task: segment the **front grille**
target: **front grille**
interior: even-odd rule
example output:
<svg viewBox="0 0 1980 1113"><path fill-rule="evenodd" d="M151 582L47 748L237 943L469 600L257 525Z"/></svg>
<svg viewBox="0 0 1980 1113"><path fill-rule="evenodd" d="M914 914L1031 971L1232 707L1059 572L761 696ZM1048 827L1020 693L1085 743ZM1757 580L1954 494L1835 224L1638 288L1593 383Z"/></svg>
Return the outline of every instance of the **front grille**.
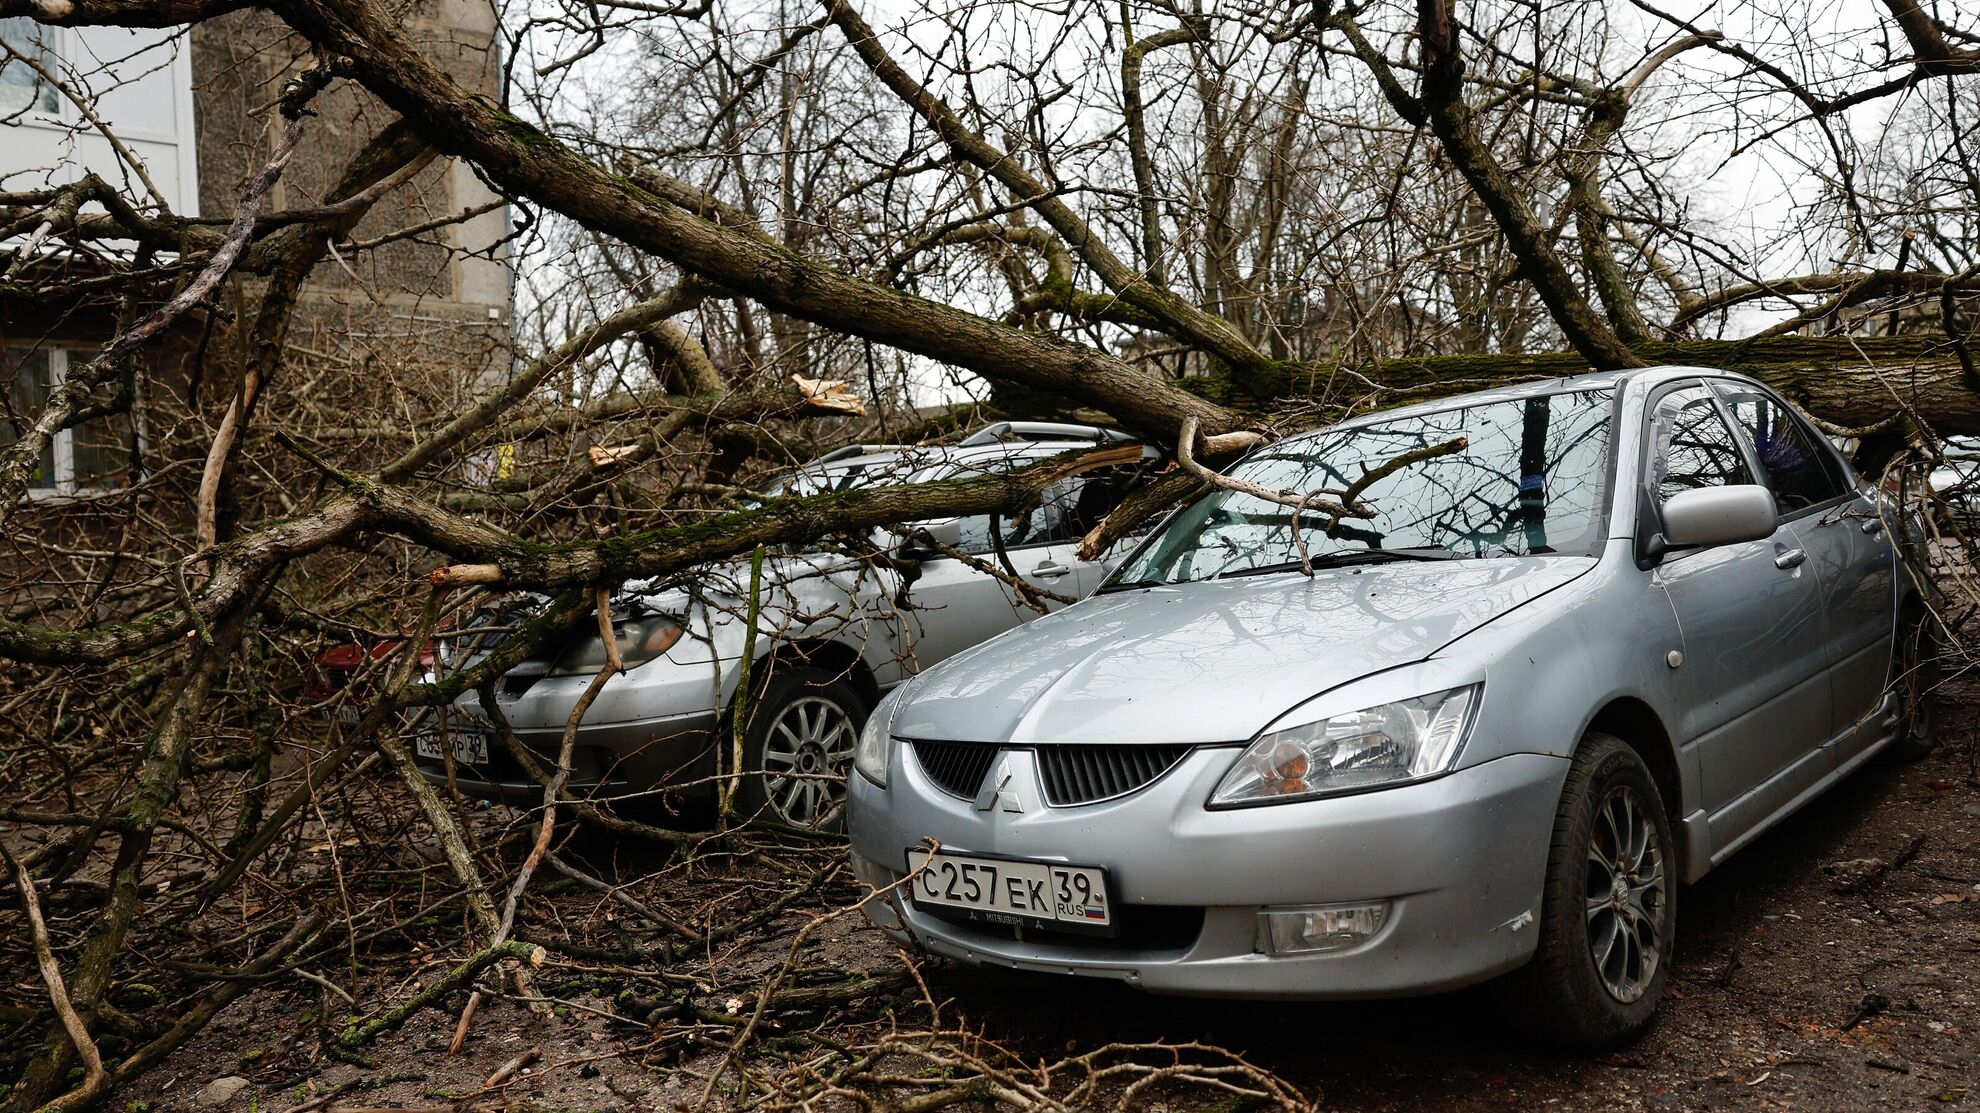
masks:
<svg viewBox="0 0 1980 1113"><path fill-rule="evenodd" d="M1096 802L1131 793L1155 781L1185 757L1191 748L1185 745L1055 745L1038 747L1034 750L1047 802L1053 806L1064 807Z"/></svg>
<svg viewBox="0 0 1980 1113"><path fill-rule="evenodd" d="M1001 746L986 744L916 741L913 745L917 759L925 773L946 792L965 799L973 799Z"/></svg>
<svg viewBox="0 0 1980 1113"><path fill-rule="evenodd" d="M1039 745L1030 748L1035 757L1047 804L1056 807L1070 807L1102 801L1131 793L1155 781L1182 760L1191 749L1186 745ZM921 768L943 791L963 799L974 799L997 755L1005 748L996 744L945 742L918 740L911 743Z"/></svg>

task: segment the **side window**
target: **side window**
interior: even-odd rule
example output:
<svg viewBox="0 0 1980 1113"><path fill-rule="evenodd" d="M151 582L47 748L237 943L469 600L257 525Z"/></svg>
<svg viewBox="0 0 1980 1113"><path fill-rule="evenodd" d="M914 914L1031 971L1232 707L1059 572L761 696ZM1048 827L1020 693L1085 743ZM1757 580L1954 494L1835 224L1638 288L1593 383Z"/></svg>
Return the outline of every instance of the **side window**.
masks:
<svg viewBox="0 0 1980 1113"><path fill-rule="evenodd" d="M1754 482L1738 444L1720 414L1708 389L1701 385L1674 390L1657 401L1652 409L1648 469L1648 478L1659 505L1682 491L1705 487L1747 484Z"/></svg>
<svg viewBox="0 0 1980 1113"><path fill-rule="evenodd" d="M1745 443L1759 461L1780 513L1786 516L1837 497L1849 488L1840 462L1825 444L1818 444L1798 417L1772 396L1743 386L1720 386L1722 397Z"/></svg>
<svg viewBox="0 0 1980 1113"><path fill-rule="evenodd" d="M1037 506L1022 516L1002 518L999 522L1005 548L1073 542L1084 536L1115 508L1130 490L1141 470L1130 465L1093 471L1064 479L1048 488ZM962 519L962 551L977 555L994 551L990 516L978 515Z"/></svg>
<svg viewBox="0 0 1980 1113"><path fill-rule="evenodd" d="M962 539L958 548L974 556L994 552L993 525L1001 530L1003 544L1006 549L1061 542L1067 540L1083 477L1073 477L1048 487L1039 503L1026 513L1014 516L998 516L994 524L991 515L973 515L960 520Z"/></svg>

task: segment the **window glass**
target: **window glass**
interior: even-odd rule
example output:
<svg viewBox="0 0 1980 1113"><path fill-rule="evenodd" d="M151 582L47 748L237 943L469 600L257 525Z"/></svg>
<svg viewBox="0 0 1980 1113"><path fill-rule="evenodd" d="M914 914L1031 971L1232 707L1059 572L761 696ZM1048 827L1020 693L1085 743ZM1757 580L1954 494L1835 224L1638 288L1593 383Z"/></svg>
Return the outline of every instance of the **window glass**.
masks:
<svg viewBox="0 0 1980 1113"><path fill-rule="evenodd" d="M1005 548L1061 543L1082 535L1084 531L1075 528L1081 492L1087 484L1084 476L1076 476L1055 483L1046 489L1039 503L1028 511L1017 515L993 515L972 515L960 519L961 541L957 547L968 554L979 555L995 551L992 528L1001 528Z"/></svg>
<svg viewBox="0 0 1980 1113"><path fill-rule="evenodd" d="M0 412L0 446L12 445L20 436L24 426L40 413L52 388L50 354L46 349L28 350L7 348L0 350L0 373L4 373L7 392L5 412ZM31 489L52 489L55 484L54 457L55 444L52 440L44 446L28 484Z"/></svg>
<svg viewBox="0 0 1980 1113"><path fill-rule="evenodd" d="M1654 406L1651 417L1649 477L1660 505L1682 491L1707 487L1748 484L1754 481L1734 435L1724 422L1709 390L1701 385L1678 389L1661 397Z"/></svg>
<svg viewBox="0 0 1980 1113"><path fill-rule="evenodd" d="M1844 494L1848 485L1839 461L1826 447L1817 444L1799 418L1773 397L1749 388L1721 385L1722 396L1742 437L1760 463L1780 513L1785 516Z"/></svg>
<svg viewBox="0 0 1980 1113"><path fill-rule="evenodd" d="M95 418L54 434L43 448L29 483L30 489L63 494L106 490L123 486L132 464L133 426L128 412ZM92 354L86 351L43 346L0 348L0 373L6 385L6 407L0 411L0 447L17 441L22 428L42 411L54 386L62 380L65 367L82 365Z"/></svg>
<svg viewBox="0 0 1980 1113"><path fill-rule="evenodd" d="M1309 509L1298 516L1306 551L1315 558L1374 549L1441 549L1456 557L1592 552L1599 542L1607 485L1611 392L1582 391L1500 401L1406 417L1284 442L1255 453L1233 468L1231 476L1274 491L1343 493L1366 473L1414 452L1446 450L1393 469L1367 485L1356 497L1370 515L1331 521L1325 513ZM1181 582L1295 566L1300 557L1289 506L1222 487L1187 507L1136 557L1117 573L1115 582Z"/></svg>
<svg viewBox="0 0 1980 1113"><path fill-rule="evenodd" d="M128 414L114 414L85 422L70 431L74 484L78 489L102 491L124 486L132 464L132 425Z"/></svg>
<svg viewBox="0 0 1980 1113"><path fill-rule="evenodd" d="M54 113L59 109L56 90L44 81L27 65L23 64L8 51L0 50L0 120L25 112ZM17 53L52 71L53 55L46 45L50 32L28 17L0 17L0 40Z"/></svg>

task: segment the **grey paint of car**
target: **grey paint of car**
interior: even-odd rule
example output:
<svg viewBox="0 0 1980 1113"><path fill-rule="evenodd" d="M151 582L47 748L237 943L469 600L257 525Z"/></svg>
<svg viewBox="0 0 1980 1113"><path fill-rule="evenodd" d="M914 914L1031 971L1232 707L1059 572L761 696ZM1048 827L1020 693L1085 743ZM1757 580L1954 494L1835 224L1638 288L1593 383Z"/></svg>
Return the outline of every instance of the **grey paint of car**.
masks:
<svg viewBox="0 0 1980 1113"><path fill-rule="evenodd" d="M1163 949L991 931L937 916L894 893L867 906L882 928L961 961L1121 980L1156 992L1259 997L1350 997L1434 992L1485 980L1530 960L1550 834L1572 753L1601 716L1623 716L1666 737L1678 867L1690 882L1866 760L1896 735L1886 677L1902 574L1892 545L1870 524L1889 511L1861 482L1837 503L1789 517L1765 538L1644 559L1654 517L1639 536L1649 403L1662 393L1705 380L1750 391L1758 385L1711 369L1677 367L1590 376L1385 412L1342 427L1567 389L1614 390L1607 528L1592 557L1537 556L1378 565L1141 588L1102 595L987 642L908 682L875 713L891 738L1002 742L1020 811L981 807L937 788L904 742L889 745L887 787L852 777L850 823L855 873L879 887L903 878L906 849L930 837L950 851L1104 867L1115 883L1115 904L1202 907L1204 928L1188 945ZM1420 782L1344 795L1248 807L1207 806L1243 743L1277 727L1470 684L1484 685L1466 743L1452 771ZM1136 793L1085 807L1046 807L1032 764L1042 748L1074 741L1101 745L1160 740L1193 744L1187 759ZM1262 954L1255 920L1260 908L1389 900L1390 915L1374 938L1347 950L1293 957Z"/></svg>

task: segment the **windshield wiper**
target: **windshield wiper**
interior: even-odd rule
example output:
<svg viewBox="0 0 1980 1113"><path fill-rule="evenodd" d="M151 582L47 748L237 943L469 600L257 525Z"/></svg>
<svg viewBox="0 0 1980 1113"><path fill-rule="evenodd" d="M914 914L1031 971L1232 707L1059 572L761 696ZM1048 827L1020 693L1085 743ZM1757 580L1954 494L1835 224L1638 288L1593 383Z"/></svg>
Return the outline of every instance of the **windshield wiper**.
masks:
<svg viewBox="0 0 1980 1113"><path fill-rule="evenodd" d="M1101 594L1125 590L1157 586L1165 586L1169 581L1149 579L1139 579L1115 582L1106 584L1097 589L1093 594Z"/></svg>
<svg viewBox="0 0 1980 1113"><path fill-rule="evenodd" d="M1460 559L1460 555L1444 547L1412 547L1414 548L1343 550L1313 554L1304 566L1299 559L1219 572L1212 578L1219 579L1300 570L1306 566L1318 569L1353 565L1413 561L1438 561Z"/></svg>

